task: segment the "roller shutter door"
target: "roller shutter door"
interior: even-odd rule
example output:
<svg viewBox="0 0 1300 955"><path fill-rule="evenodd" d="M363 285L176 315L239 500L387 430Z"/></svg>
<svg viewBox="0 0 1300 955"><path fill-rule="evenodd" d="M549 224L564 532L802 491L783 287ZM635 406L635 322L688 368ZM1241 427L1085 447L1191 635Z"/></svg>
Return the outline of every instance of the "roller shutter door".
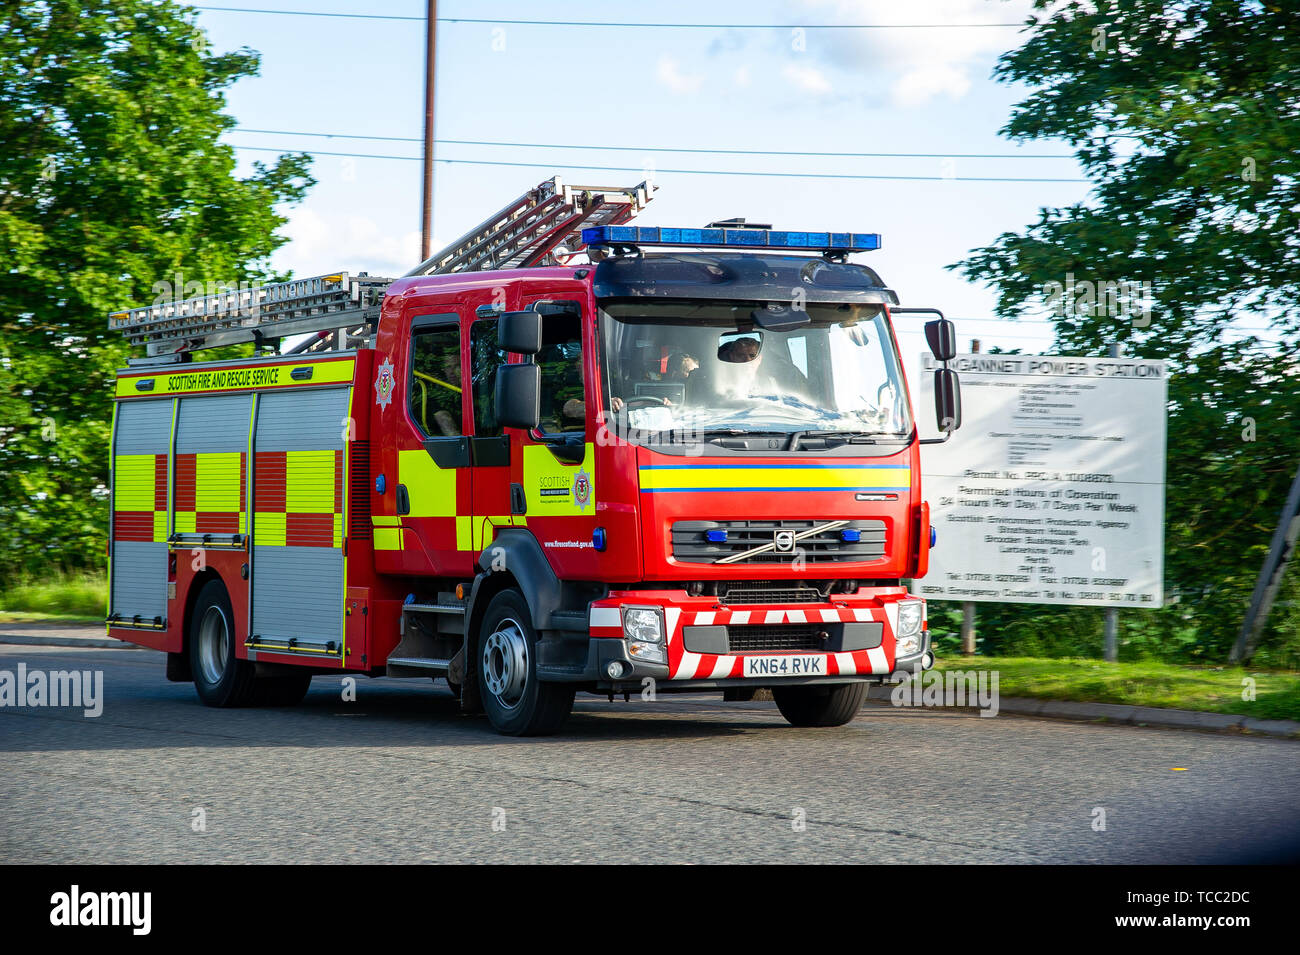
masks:
<svg viewBox="0 0 1300 955"><path fill-rule="evenodd" d="M118 402L112 453L112 507L110 615L123 622L158 626L164 624L167 610L167 473L173 409L171 398Z"/></svg>
<svg viewBox="0 0 1300 955"><path fill-rule="evenodd" d="M226 540L247 532L245 491L249 433L253 396L246 394L197 396L180 399L179 405L174 468L173 529L183 539L200 539L205 535Z"/></svg>
<svg viewBox="0 0 1300 955"><path fill-rule="evenodd" d="M343 523L344 505L344 429L350 401L350 388L262 394L257 408L254 447L253 507L252 628L255 647L278 650L293 640L296 651L322 656L341 655L344 595Z"/></svg>

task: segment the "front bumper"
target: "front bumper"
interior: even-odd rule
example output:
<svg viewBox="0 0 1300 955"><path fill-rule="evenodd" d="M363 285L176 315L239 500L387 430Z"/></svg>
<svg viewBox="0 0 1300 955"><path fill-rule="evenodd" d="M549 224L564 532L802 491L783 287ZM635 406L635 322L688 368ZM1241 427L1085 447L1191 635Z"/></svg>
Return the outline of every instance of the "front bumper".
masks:
<svg viewBox="0 0 1300 955"><path fill-rule="evenodd" d="M541 679L592 684L602 687L643 685L646 678L683 689L691 688L880 681L899 671L919 672L934 663L923 615L920 649L905 657L896 657L897 602L916 599L899 587L837 596L824 604L747 605L722 606L712 597L690 598L683 592L622 592L592 603L589 613L589 634L566 634L567 641L586 640L585 654L574 645L569 667L538 667ZM664 622L667 663L650 663L630 657L622 626L623 607L658 608ZM792 666L795 657L812 662L811 675ZM775 661L765 668L756 665L759 659ZM789 635L790 647L782 647L783 635ZM615 676L609 664L618 662Z"/></svg>

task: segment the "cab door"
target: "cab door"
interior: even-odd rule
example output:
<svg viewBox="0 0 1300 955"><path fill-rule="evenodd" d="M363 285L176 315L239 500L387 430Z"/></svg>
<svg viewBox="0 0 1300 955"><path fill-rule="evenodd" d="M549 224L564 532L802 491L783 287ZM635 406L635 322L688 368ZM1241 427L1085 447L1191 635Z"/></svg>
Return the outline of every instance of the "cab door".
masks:
<svg viewBox="0 0 1300 955"><path fill-rule="evenodd" d="M511 470L512 445L497 420L493 406L497 368L508 360L509 355L500 348L497 337L497 310L489 305L479 309L469 331L468 365L471 386L469 396L473 425L471 443L473 515L466 521L462 521L459 533L462 549L470 551L475 558L492 542L498 527L526 524L522 488L512 487Z"/></svg>
<svg viewBox="0 0 1300 955"><path fill-rule="evenodd" d="M464 577L473 573L473 559L458 547L458 522L471 511L471 457L462 374L464 358L460 314L456 311L442 311L412 317L405 372L405 419L397 447L396 513L401 527L402 572Z"/></svg>
<svg viewBox="0 0 1300 955"><path fill-rule="evenodd" d="M560 578L595 577L601 556L594 548L593 533L597 525L597 479L592 428L596 402L591 357L594 346L593 323L575 289L530 296L522 307L538 307L540 302L552 303L556 308L545 311L542 321L542 350L534 359L540 367L540 441L520 433L520 460L514 471L525 500L528 526L540 542Z"/></svg>

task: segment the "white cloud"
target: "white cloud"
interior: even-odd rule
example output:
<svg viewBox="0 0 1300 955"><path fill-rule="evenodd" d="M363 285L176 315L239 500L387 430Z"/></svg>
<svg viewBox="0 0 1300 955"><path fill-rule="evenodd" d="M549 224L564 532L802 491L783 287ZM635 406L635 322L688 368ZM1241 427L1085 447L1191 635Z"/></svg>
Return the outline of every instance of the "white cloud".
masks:
<svg viewBox="0 0 1300 955"><path fill-rule="evenodd" d="M696 91L702 86L704 78L701 74L691 74L683 73L677 60L666 55L660 58L657 67L657 78L659 83L675 93L692 93Z"/></svg>
<svg viewBox="0 0 1300 955"><path fill-rule="evenodd" d="M998 55L1019 45L1022 39L1015 27L970 26L949 28L842 30L810 31L806 57L820 57L827 63L856 74L867 74L887 89L897 106L918 106L938 97L960 100L971 90L973 77L986 75ZM801 0L802 12L810 22L832 22L850 24L986 24L1022 22L1031 11L1031 0L911 0L907 4L885 5L876 0Z"/></svg>
<svg viewBox="0 0 1300 955"><path fill-rule="evenodd" d="M805 92L820 95L829 94L833 89L833 85L821 71L814 67L808 66L797 66L792 64L785 67L782 72L783 76L790 82Z"/></svg>
<svg viewBox="0 0 1300 955"><path fill-rule="evenodd" d="M893 85L892 90L895 99L901 106L919 106L940 95L946 94L953 100L958 100L970 90L971 79L965 70L949 65L938 65L931 69L908 71L898 78Z"/></svg>
<svg viewBox="0 0 1300 955"><path fill-rule="evenodd" d="M415 231L395 235L383 229L376 221L360 215L322 215L308 205L291 210L283 232L291 240L274 254L273 262L276 269L291 270L297 278L330 273L335 268L352 272L368 271L373 275L398 277L419 263L420 235Z"/></svg>
<svg viewBox="0 0 1300 955"><path fill-rule="evenodd" d="M748 87L751 82L751 77L749 69L746 65L737 68L733 76L733 82L736 87L743 88Z"/></svg>

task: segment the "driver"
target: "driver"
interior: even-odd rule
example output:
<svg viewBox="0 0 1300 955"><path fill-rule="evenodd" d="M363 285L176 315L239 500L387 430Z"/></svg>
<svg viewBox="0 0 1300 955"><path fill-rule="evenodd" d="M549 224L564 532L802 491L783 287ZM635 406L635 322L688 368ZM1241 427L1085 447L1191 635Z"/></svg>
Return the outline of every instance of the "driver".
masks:
<svg viewBox="0 0 1300 955"><path fill-rule="evenodd" d="M682 351L673 351L665 361L665 372L647 371L643 376L643 380L670 382L675 381L685 382L700 366L699 360L689 353ZM647 396L635 396L652 405L657 401L669 407L672 403L670 399ZM627 404L621 397L614 396L611 401L611 407L614 412L621 411Z"/></svg>

